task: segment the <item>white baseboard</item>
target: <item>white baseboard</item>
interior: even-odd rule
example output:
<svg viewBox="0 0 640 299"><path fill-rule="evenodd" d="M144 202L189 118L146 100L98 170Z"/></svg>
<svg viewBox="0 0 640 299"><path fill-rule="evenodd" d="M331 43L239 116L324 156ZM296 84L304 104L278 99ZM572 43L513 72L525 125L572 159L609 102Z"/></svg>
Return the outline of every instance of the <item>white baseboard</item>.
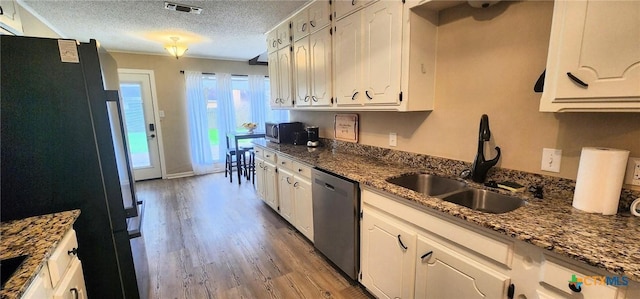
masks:
<svg viewBox="0 0 640 299"><path fill-rule="evenodd" d="M188 171L190 172L183 172L179 173L167 174L165 179L174 179L179 178L190 177L195 175L193 171Z"/></svg>

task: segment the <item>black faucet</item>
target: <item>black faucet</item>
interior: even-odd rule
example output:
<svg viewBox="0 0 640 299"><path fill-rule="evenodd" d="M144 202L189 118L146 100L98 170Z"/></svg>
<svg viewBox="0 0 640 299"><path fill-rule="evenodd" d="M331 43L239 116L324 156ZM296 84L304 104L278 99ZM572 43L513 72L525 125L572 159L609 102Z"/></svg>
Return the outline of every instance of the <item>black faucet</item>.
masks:
<svg viewBox="0 0 640 299"><path fill-rule="evenodd" d="M497 164L501 154L500 148L496 146L495 149L497 153L496 157L490 160L485 160L484 151L484 142L489 141L491 137L491 133L489 127L489 120L487 115L483 114L481 118L479 130L479 134L478 147L477 154L474 161L471 172L471 177L474 182L480 183L484 183L488 172L490 168Z"/></svg>

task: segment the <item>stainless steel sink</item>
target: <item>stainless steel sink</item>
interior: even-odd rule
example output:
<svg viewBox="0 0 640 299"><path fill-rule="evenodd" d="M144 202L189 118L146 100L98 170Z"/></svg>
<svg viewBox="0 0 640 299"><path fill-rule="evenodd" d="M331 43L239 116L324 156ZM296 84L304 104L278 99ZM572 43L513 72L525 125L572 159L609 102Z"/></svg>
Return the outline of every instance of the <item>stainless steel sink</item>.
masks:
<svg viewBox="0 0 640 299"><path fill-rule="evenodd" d="M474 210L497 214L505 213L516 209L524 205L525 201L516 197L501 194L481 189L468 189L447 195L441 198L446 201L467 207Z"/></svg>
<svg viewBox="0 0 640 299"><path fill-rule="evenodd" d="M428 196L437 196L466 188L466 183L460 181L423 173L418 173L416 174L408 174L395 178L387 179L387 182L427 195Z"/></svg>

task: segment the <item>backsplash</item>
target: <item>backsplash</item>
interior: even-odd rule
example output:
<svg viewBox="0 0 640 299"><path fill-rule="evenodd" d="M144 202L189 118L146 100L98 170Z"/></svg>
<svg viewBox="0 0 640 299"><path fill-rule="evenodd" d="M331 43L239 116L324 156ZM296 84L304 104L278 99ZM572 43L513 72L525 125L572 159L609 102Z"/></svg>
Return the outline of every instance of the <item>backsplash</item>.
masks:
<svg viewBox="0 0 640 299"><path fill-rule="evenodd" d="M433 172L444 176L459 177L461 172L471 168L471 163L462 161L395 150L373 146L330 139L321 138L323 143L334 151L349 153L376 158L385 161L409 165L416 168L416 172L422 169L428 169ZM487 181L511 181L516 182L527 187L534 186L542 186L544 196L549 196L561 198L565 198L570 201L572 200L576 181L568 179L502 168L494 167L488 172ZM620 213L629 212L629 208L634 199L640 197L640 191L636 191L622 188L618 210Z"/></svg>

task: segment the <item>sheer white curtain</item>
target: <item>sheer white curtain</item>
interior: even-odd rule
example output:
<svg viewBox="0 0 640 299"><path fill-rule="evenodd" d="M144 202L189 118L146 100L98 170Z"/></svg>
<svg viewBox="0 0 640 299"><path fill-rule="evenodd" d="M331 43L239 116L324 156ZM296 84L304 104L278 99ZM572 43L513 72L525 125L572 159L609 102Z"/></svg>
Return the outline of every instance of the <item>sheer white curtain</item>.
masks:
<svg viewBox="0 0 640 299"><path fill-rule="evenodd" d="M221 142L226 145L226 141L223 143L222 141L226 139L228 133L236 131L236 123L233 99L231 75L226 73L216 73L217 85L218 90L217 91L218 99L217 97L218 110L217 125ZM226 147L221 145L219 148L222 156L226 156ZM229 145L233 147L231 140Z"/></svg>
<svg viewBox="0 0 640 299"><path fill-rule="evenodd" d="M189 141L192 168L196 175L210 173L216 170L212 156L208 133L207 102L204 93L204 88L202 82L202 72L185 71L186 86Z"/></svg>
<svg viewBox="0 0 640 299"><path fill-rule="evenodd" d="M252 121L258 125L258 131L264 131L264 124L266 120L266 113L269 109L268 102L265 97L265 77L261 75L249 75L248 78L249 93L251 109L251 117Z"/></svg>

